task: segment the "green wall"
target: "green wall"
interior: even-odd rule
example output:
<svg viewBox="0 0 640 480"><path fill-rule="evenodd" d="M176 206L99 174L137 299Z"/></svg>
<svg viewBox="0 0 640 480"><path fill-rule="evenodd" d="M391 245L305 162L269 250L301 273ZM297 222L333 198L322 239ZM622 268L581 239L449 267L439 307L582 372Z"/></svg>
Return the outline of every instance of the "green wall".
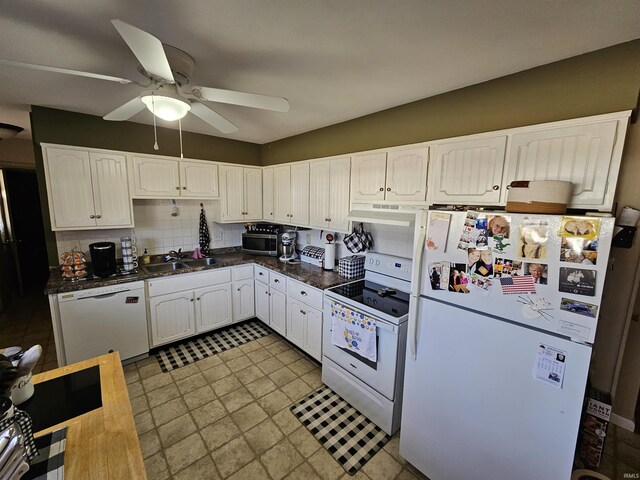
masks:
<svg viewBox="0 0 640 480"><path fill-rule="evenodd" d="M640 39L611 47L442 94L345 122L262 145L261 160L262 166L374 149L547 122L631 109L636 107L640 85Z"/></svg>

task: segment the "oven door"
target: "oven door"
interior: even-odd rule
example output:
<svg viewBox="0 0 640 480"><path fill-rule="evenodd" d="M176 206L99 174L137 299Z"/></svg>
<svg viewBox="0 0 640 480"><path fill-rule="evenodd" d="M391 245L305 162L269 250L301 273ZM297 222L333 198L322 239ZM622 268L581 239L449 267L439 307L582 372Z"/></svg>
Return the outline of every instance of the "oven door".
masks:
<svg viewBox="0 0 640 480"><path fill-rule="evenodd" d="M404 352L399 352L399 347L406 344L406 323L395 325L376 317L377 327L377 362L372 362L350 351L337 346L332 343L332 331L331 310L329 300L325 298L324 307L323 338L323 354L345 370L359 379L392 401L395 396L396 374L398 365L399 353L404 356ZM353 306L344 304L354 311L358 312ZM370 315L363 311L359 312L366 315ZM337 303L336 299L331 299Z"/></svg>

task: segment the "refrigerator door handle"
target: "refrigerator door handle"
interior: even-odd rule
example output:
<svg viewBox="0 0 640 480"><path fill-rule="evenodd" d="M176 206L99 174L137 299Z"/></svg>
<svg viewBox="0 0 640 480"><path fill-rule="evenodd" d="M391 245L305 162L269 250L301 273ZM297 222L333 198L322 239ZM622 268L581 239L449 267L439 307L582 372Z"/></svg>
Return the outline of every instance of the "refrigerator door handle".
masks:
<svg viewBox="0 0 640 480"><path fill-rule="evenodd" d="M409 350L411 355L411 359L415 361L416 360L417 344L416 334L417 324L417 308L420 297L412 296L410 298L408 318L408 336Z"/></svg>
<svg viewBox="0 0 640 480"><path fill-rule="evenodd" d="M411 294L409 306L408 321L408 338L409 348L412 360L416 360L416 348L417 309L420 292L420 284L422 276L422 258L424 251L424 247L426 236L427 211L418 211L416 215L414 238L413 267L412 271Z"/></svg>

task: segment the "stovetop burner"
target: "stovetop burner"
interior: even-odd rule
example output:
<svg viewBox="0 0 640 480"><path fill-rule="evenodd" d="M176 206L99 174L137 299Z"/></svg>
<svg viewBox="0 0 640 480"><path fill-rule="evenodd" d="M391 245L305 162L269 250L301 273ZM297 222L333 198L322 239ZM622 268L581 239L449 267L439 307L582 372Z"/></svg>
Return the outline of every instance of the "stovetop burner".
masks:
<svg viewBox="0 0 640 480"><path fill-rule="evenodd" d="M404 292L367 280L362 280L329 289L331 292L397 318L406 315L409 310L409 293Z"/></svg>

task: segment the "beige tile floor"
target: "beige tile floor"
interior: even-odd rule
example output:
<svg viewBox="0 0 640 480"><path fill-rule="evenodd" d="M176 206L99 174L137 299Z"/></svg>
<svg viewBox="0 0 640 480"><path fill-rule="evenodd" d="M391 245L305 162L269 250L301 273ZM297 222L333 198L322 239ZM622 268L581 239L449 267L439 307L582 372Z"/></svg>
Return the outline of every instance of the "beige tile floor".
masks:
<svg viewBox="0 0 640 480"><path fill-rule="evenodd" d="M353 478L357 480L410 479L425 478L399 455L397 435L361 469L356 476L350 477L289 410L293 403L321 386L321 367L275 333L228 351L164 374L154 357L124 367L148 477L153 480L212 479L321 479L330 480Z"/></svg>
<svg viewBox="0 0 640 480"><path fill-rule="evenodd" d="M149 480L215 479L222 478L245 479L315 479L350 478L290 412L288 406L320 385L320 367L282 338L274 334L170 373L162 373L154 357L124 367ZM35 344L43 345L43 355L35 369L36 373L57 367L55 348L47 299L43 294L17 298L6 312L0 313L0 348L17 344L26 349ZM603 462L599 471L613 480L631 478L640 472L640 435L610 425ZM397 434L353 479L360 480L425 478L399 455Z"/></svg>

